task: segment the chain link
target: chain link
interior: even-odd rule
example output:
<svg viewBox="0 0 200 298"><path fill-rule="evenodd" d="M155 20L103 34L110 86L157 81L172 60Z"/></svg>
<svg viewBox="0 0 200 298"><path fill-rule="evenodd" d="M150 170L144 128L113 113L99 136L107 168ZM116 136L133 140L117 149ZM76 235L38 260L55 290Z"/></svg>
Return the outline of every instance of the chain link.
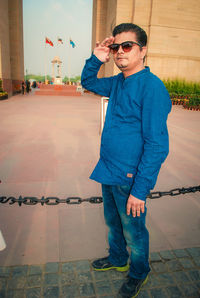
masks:
<svg viewBox="0 0 200 298"><path fill-rule="evenodd" d="M103 201L102 197L98 197L96 196L84 199L82 199L79 197L69 197L65 199L61 199L57 197L46 197L42 196L41 200L36 197L22 197L20 194L19 198L2 196L0 198L0 203L4 204L8 203L11 205L18 203L19 206L23 205L21 204L28 205L35 205L39 203L43 206L44 205L49 205L53 206L58 204L63 203L71 205L78 205L84 202L88 202L92 204L99 204L103 202ZM164 196L175 196L188 193L194 193L198 191L200 191L200 185L198 186L191 187L185 188L178 188L163 192L158 191L156 192L151 192L147 197L147 198L152 199L156 199L160 198Z"/></svg>

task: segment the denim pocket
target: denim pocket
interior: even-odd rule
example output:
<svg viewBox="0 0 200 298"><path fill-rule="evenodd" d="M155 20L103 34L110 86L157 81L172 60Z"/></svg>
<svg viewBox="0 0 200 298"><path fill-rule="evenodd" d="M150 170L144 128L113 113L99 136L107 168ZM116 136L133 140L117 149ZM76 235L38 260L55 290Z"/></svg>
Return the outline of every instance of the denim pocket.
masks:
<svg viewBox="0 0 200 298"><path fill-rule="evenodd" d="M117 189L121 195L126 196L126 197L130 195L131 187L130 185L119 185L118 184Z"/></svg>

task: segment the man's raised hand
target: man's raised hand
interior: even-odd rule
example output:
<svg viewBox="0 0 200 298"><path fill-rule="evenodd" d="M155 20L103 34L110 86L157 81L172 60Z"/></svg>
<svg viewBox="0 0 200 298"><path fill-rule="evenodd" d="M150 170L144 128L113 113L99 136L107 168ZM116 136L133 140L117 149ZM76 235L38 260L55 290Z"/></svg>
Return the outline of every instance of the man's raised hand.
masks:
<svg viewBox="0 0 200 298"><path fill-rule="evenodd" d="M101 42L96 42L96 47L95 47L93 52L96 57L102 62L104 63L109 61L110 57L109 58L110 49L107 47L112 44L114 40L114 38L115 37L111 36L105 39L100 43Z"/></svg>

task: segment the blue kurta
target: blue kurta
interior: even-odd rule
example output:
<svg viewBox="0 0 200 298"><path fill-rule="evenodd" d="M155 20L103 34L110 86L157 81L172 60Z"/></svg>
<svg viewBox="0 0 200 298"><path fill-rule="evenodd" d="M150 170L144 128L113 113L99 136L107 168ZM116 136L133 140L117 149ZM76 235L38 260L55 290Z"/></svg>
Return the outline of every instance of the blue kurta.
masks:
<svg viewBox="0 0 200 298"><path fill-rule="evenodd" d="M82 86L88 90L109 98L109 100L104 127L102 134L100 154L100 158L90 178L100 183L110 185L132 185L131 194L139 199L144 200L156 183L157 178L161 165L167 157L169 150L169 145L167 125L167 118L171 108L171 101L168 93L164 85L160 79L150 72L149 66L130 76L124 78L123 73L107 78L97 78L97 74L102 63L94 54L86 61L81 78Z"/></svg>

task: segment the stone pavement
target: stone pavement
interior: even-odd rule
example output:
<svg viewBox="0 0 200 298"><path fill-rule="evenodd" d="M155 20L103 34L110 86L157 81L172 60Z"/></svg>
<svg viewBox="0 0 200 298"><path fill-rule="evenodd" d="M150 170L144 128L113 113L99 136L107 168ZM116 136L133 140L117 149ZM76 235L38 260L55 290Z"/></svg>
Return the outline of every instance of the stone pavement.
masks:
<svg viewBox="0 0 200 298"><path fill-rule="evenodd" d="M92 270L90 260L81 260L77 261L59 263L57 262L40 265L29 265L20 266L0 267L0 298L33 298L40 297L51 298L62 297L75 298L86 297L90 298L99 297L112 298L117 297L117 293L127 274L112 270L105 272L97 272ZM200 297L200 247L192 248L172 250L150 253L151 272L147 283L142 289L137 297L140 298L177 298L181 297L196 298Z"/></svg>
<svg viewBox="0 0 200 298"><path fill-rule="evenodd" d="M92 259L105 256L107 252L107 232L104 221L102 204L96 206L87 203L77 206L69 206L62 204L55 206L21 206L5 204L0 206L0 228L7 244L6 249L0 252L0 297L56 297L116 297L117 290L121 284L124 274L113 271L102 273L93 272L90 265ZM88 178L98 159L100 138L99 133L100 104L99 97L85 95L77 98L36 96L32 93L27 96L18 95L0 103L0 165L1 195L10 196L56 196L62 198L73 196L88 197L101 194L100 186ZM156 200L148 200L147 224L150 234L151 272L149 281L138 297L199 297L200 280L200 236L199 229L200 207L199 192L175 197L166 197ZM199 185L200 167L200 133L199 129L200 113L183 109L179 106L174 106L169 116L170 153L161 170L155 189L163 191L178 187Z"/></svg>

